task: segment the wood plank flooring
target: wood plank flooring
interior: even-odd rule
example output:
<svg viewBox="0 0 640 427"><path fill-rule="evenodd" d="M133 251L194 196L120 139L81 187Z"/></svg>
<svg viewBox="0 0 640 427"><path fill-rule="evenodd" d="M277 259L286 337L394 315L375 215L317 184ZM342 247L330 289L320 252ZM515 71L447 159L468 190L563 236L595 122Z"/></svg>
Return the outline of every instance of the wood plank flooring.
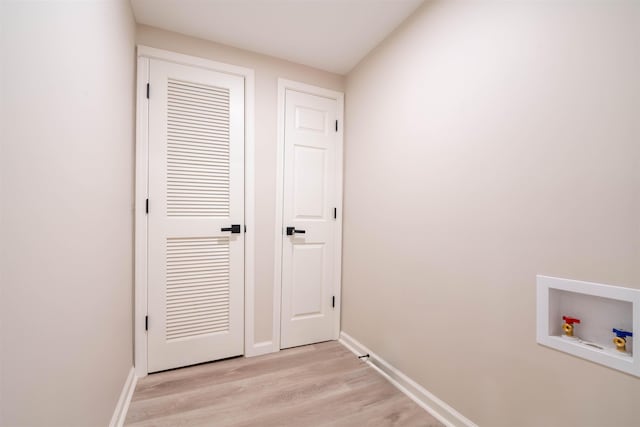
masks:
<svg viewBox="0 0 640 427"><path fill-rule="evenodd" d="M412 426L439 427L443 425L408 398L374 370L336 341L284 350L278 353L250 358L237 358L150 375L138 381L124 425L131 426L369 426Z"/></svg>

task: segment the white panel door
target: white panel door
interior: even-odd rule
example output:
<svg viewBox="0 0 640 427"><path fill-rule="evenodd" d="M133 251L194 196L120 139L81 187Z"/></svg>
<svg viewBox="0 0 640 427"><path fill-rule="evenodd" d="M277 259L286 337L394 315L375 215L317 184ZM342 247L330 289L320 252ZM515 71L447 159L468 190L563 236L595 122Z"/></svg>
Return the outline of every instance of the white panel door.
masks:
<svg viewBox="0 0 640 427"><path fill-rule="evenodd" d="M338 136L336 129L337 111L337 100L286 89L285 95L285 130L283 227L281 349L334 339L334 327L338 311L334 308L335 284L334 276L336 247L336 227L335 210L337 206L337 158Z"/></svg>
<svg viewBox="0 0 640 427"><path fill-rule="evenodd" d="M244 181L244 78L157 60L150 60L149 122L148 255L148 371L154 372L243 354L244 326Z"/></svg>

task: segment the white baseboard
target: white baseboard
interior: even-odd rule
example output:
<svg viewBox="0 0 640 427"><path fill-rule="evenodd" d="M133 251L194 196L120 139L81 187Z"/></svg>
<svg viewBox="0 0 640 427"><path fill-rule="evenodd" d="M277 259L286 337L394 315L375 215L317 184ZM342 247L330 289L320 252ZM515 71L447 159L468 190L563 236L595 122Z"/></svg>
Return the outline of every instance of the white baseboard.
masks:
<svg viewBox="0 0 640 427"><path fill-rule="evenodd" d="M420 406L448 427L477 427L477 425L465 417L453 408L407 376L399 370L374 353L359 342L344 332L340 332L339 342L355 354L359 356L369 354L367 363L375 369L395 386Z"/></svg>
<svg viewBox="0 0 640 427"><path fill-rule="evenodd" d="M263 342L255 343L252 347L245 349L245 357L251 357L258 356L274 352L279 350L274 349L273 341L265 341Z"/></svg>
<svg viewBox="0 0 640 427"><path fill-rule="evenodd" d="M132 367L126 380L109 425L109 427L119 427L123 426L127 413L137 382L137 377L135 373L135 369Z"/></svg>

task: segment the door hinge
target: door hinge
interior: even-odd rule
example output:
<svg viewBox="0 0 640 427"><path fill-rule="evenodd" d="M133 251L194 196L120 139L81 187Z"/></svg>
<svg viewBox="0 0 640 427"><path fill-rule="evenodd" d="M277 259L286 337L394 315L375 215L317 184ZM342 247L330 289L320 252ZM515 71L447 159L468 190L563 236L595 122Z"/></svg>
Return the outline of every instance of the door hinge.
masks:
<svg viewBox="0 0 640 427"><path fill-rule="evenodd" d="M244 230L245 234L247 231L247 227L248 226L244 225Z"/></svg>
<svg viewBox="0 0 640 427"><path fill-rule="evenodd" d="M336 120L335 123L335 131L338 132L338 120Z"/></svg>
<svg viewBox="0 0 640 427"><path fill-rule="evenodd" d="M146 98L149 99L150 97L150 85L151 84L147 83L146 88Z"/></svg>
<svg viewBox="0 0 640 427"><path fill-rule="evenodd" d="M332 296L332 307L335 308L335 296Z"/></svg>
<svg viewBox="0 0 640 427"><path fill-rule="evenodd" d="M334 219L337 219L337 208L334 207Z"/></svg>
<svg viewBox="0 0 640 427"><path fill-rule="evenodd" d="M149 212L149 200L147 197L145 204L145 211L147 215Z"/></svg>
<svg viewBox="0 0 640 427"><path fill-rule="evenodd" d="M145 331L148 331L148 316L145 316Z"/></svg>

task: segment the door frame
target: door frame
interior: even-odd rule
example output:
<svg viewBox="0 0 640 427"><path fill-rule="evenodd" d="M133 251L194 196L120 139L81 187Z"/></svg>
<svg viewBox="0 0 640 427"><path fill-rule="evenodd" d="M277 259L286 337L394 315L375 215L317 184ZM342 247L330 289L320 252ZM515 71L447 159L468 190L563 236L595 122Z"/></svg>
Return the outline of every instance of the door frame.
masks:
<svg viewBox="0 0 640 427"><path fill-rule="evenodd" d="M244 356L249 357L257 354L254 341L255 249L255 179L254 114L255 81L253 69L237 66L141 45L137 45L136 129L135 194L134 217L135 215L134 252L134 364L136 376L143 377L148 374L147 357L147 334L144 321L147 315L148 269L148 226L146 210L146 200L148 196L148 120L147 86L150 60L156 59L244 77L245 116L244 133L245 138L244 167L244 191L245 215L244 222L246 226L244 256Z"/></svg>
<svg viewBox="0 0 640 427"><path fill-rule="evenodd" d="M334 317L334 324L333 339L338 339L340 331L341 309L342 240L343 196L344 103L344 93L282 78L278 78L277 127L276 195L275 229L274 286L272 352L278 352L281 348L282 257L284 228L283 219L284 184L285 120L285 95L287 89L336 100L337 104L338 128L337 136L338 144L336 155L336 186L337 214L335 234L336 250L334 260L335 264L333 285L336 298Z"/></svg>

